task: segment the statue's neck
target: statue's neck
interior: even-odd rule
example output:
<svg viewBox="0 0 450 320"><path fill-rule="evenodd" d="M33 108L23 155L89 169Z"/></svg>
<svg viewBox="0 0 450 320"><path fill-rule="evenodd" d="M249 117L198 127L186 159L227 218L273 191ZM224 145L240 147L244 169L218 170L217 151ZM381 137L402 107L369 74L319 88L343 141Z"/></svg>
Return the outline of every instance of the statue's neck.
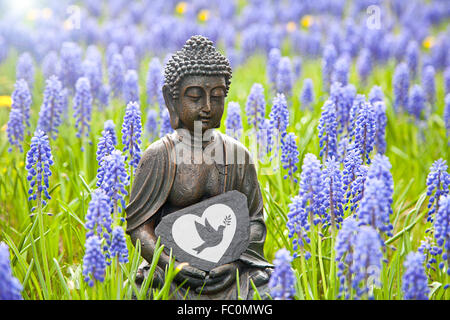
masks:
<svg viewBox="0 0 450 320"><path fill-rule="evenodd" d="M203 149L218 138L215 136L217 135L216 131L212 129L206 131L201 133L202 134L191 132L185 129L176 129L175 132L178 139L181 142L192 147L197 148L201 147Z"/></svg>

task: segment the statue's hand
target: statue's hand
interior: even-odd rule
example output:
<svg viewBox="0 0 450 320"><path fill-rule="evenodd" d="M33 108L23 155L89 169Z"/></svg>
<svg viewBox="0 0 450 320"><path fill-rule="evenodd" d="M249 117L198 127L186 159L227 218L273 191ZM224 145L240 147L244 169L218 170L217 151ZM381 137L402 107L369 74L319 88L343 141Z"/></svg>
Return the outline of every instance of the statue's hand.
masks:
<svg viewBox="0 0 450 320"><path fill-rule="evenodd" d="M193 289L200 287L202 287L205 282L206 274L206 272L199 269L186 264L185 263L182 267L180 262L176 262L175 267L181 269L177 274L174 279L176 283L181 283L186 280L185 284Z"/></svg>
<svg viewBox="0 0 450 320"><path fill-rule="evenodd" d="M221 291L227 287L235 281L236 277L236 271L239 266L237 262L230 262L232 263L225 264L217 267L213 269L209 272L209 279L206 280L206 285L202 288L197 288L196 291L197 293L202 292L200 293L208 294L215 293Z"/></svg>

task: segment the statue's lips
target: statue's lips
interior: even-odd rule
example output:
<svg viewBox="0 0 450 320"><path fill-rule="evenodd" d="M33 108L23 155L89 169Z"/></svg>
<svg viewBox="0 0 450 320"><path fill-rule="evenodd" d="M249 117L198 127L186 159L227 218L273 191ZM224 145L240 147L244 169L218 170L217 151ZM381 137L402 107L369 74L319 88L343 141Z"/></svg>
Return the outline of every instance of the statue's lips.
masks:
<svg viewBox="0 0 450 320"><path fill-rule="evenodd" d="M208 122L213 118L210 116L200 116L199 119L203 122Z"/></svg>

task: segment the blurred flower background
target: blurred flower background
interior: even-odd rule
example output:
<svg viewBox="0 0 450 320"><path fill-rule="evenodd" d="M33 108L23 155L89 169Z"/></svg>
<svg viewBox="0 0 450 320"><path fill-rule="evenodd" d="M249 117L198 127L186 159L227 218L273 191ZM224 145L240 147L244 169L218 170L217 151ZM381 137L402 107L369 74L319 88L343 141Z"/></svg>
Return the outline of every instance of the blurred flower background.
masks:
<svg viewBox="0 0 450 320"><path fill-rule="evenodd" d="M0 0L0 299L146 299L146 282L139 288L133 283L142 258L125 233L124 208L141 153L150 143L172 131L161 90L164 80L164 65L172 53L180 49L191 35L204 34L229 60L234 72L220 130L245 144L257 160L257 171L264 199L267 236L264 254L276 267L270 283L273 299L450 299L450 206L448 164L450 157L450 3L446 0L304 0L194 0L190 1L156 0L126 1ZM168 299L168 292L156 289L152 298ZM177 270L169 269L166 278L170 282Z"/></svg>

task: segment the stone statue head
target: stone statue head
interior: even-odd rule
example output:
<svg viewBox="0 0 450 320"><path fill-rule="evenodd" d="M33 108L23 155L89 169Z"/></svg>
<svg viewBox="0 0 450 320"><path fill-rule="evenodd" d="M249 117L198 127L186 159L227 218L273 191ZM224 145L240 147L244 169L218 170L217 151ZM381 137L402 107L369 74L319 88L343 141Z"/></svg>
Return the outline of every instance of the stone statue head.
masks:
<svg viewBox="0 0 450 320"><path fill-rule="evenodd" d="M170 115L172 129L184 128L192 132L194 132L194 121L201 121L203 131L210 129L219 127L224 108L224 101L229 89L232 72L228 59L218 52L211 41L204 37L197 35L190 38L183 47L181 51L177 51L168 61L165 68L165 83L163 87L163 96Z"/></svg>

